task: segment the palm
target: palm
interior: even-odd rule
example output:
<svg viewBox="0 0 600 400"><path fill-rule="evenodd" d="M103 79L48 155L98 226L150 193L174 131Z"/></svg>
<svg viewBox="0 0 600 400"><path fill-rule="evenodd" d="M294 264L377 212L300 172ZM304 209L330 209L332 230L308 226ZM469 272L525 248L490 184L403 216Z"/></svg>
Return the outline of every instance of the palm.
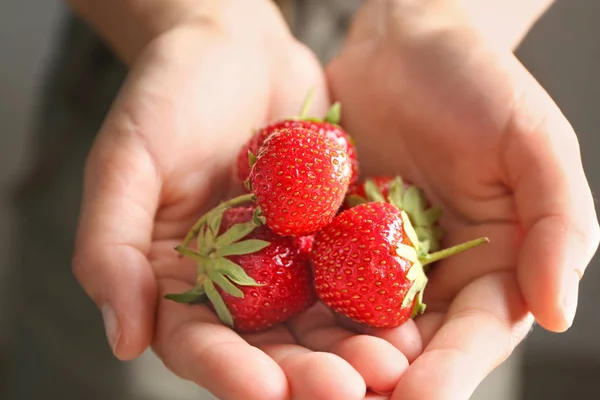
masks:
<svg viewBox="0 0 600 400"><path fill-rule="evenodd" d="M431 201L446 210L441 222L446 233L445 246L488 235L492 243L440 262L430 273L430 281L425 293L427 312L416 320L421 338L426 346L425 351L410 368L397 389L398 398L439 398L440 390L451 390L447 398L466 398L490 369L504 360L529 329L532 322L519 289L517 278L517 261L522 234L517 203L511 183L514 168L505 164L514 144L509 143L517 133L514 118L516 96L513 82L509 82L501 62L464 32L456 32L452 35L424 38L418 47L395 39L393 31L384 37L364 35L360 25L367 23L358 17L352 34L340 56L329 65L327 71L333 97L344 105L342 124L356 139L363 176L398 174L423 188ZM430 382L440 383L424 385L423 376ZM500 350L486 350L486 344Z"/></svg>
<svg viewBox="0 0 600 400"><path fill-rule="evenodd" d="M446 245L486 235L493 243L440 263L432 272L426 296L430 312L394 330L373 330L337 319L321 305L268 332L242 337L218 322L213 312L202 306L190 307L162 300L164 294L186 291L194 281L194 269L172 251L196 219L219 200L232 194L231 164L252 129L280 117L297 113L309 88L316 88L313 113L322 114L328 106L323 74L313 57L290 37L279 17L269 8L266 25L247 27L247 22L265 18L246 17L259 8L247 1L236 3L238 21L227 21L233 31L226 35L198 34L198 29L179 27L159 38L140 58L98 138L89 159L74 267L79 281L99 305L113 307L119 324L106 324L116 356L123 359L135 358L151 343L166 365L178 375L204 386L221 399L364 399L366 387L404 399L466 398L487 372L505 358L531 326L521 292L527 297L528 307L548 325L562 326L553 309L565 260L581 269L597 246L597 226L591 197L576 150L566 122L512 58L498 60L467 32L402 41L394 32L376 38L362 32L380 32L379 19L371 29L355 29L345 50L328 68L331 93L343 103L343 124L357 140L363 176L396 172L423 187L432 201L446 207L442 223L447 232ZM566 233L592 232L589 239L576 243L581 251L565 254ZM541 116L520 100L521 91L536 94L548 110ZM541 135L527 135L554 127L564 132ZM370 25L363 12L354 26ZM569 227L560 226L561 218L573 219ZM367 2L365 7L375 7L388 2ZM575 201L566 195L571 192L581 194ZM367 398L390 398L368 393ZM555 157L558 148L565 157Z"/></svg>
<svg viewBox="0 0 600 400"><path fill-rule="evenodd" d="M127 112L127 122L133 122L138 136L126 138L127 168L141 169L133 199L150 215L154 215L146 254L158 286L158 310L152 347L172 371L207 388L221 399L285 399L289 397L319 399L364 399L366 385L382 391L391 391L407 364L405 357L394 346L383 339L356 335L340 325L327 310L318 306L289 323L259 334L240 336L219 322L214 312L203 306L186 306L163 299L165 294L186 291L195 281L195 268L188 260L178 258L173 248L180 243L197 218L218 201L233 195L240 184L233 179L231 167L239 150L253 129L277 118L297 114L308 89L315 89L313 114L324 114L328 106L323 73L313 56L289 38L280 41L275 61L256 53L256 47L243 42L230 46L219 45L214 51L196 37L188 37L186 32L175 32L150 47L142 70L133 70L129 85L121 97L121 109ZM406 354L415 354L420 350L409 344L404 346ZM158 191L154 202L150 201L154 190ZM123 118L112 116L113 121L122 122ZM128 175L120 168L119 175Z"/></svg>
<svg viewBox="0 0 600 400"><path fill-rule="evenodd" d="M300 398L362 398L366 387L381 392L391 392L406 369L445 320L451 337L458 331L484 318L487 325L470 333L472 341L484 335L504 333L525 316L525 309L516 289L515 268L517 226L514 222L514 205L502 180L498 149L489 142L501 140L503 125L490 130L490 110L473 110L473 100L465 96L449 109L450 93L465 92L465 85L472 85L475 93L479 82L450 80L453 70L427 71L416 67L422 63L416 58L414 65L404 65L407 86L397 85L397 96L387 101L378 90L383 81L360 87L372 92L361 93L348 82L359 82L383 75L371 71L369 76L352 76L353 70L343 68L363 54L348 51L331 66L330 83L334 93L344 106L344 124L358 141L363 176L386 172L396 172L425 188L432 201L445 205L444 228L448 231L447 245L481 236L489 236L493 244L451 259L434 269L426 295L429 312L415 322L393 330L365 330L347 321L340 321L320 304L289 323L259 334L240 336L222 326L213 312L204 306L187 307L164 301L160 303L155 349L177 373L182 355L209 366L215 377L203 373L186 377L210 388L220 398L249 396L243 382L256 373L259 359L268 364L259 373L265 383L259 396L272 392L282 396L288 384L294 396ZM187 261L178 259L173 249L196 218L217 200L227 196L228 189L238 187L230 178L233 159L252 128L279 117L296 113L310 83L299 90L284 90L297 76L283 72L277 89L296 94L283 108L279 105L256 101L262 91L245 90L249 100L240 99L240 87L250 81L247 64L233 75L240 78L231 85L229 93L220 85L218 101L213 102L215 120L205 116L191 124L199 132L211 130L211 138L230 137L226 143L217 139L209 144L202 135L193 135L185 131L173 133L182 137L171 141L176 147L159 146L161 154L154 157L173 168L165 177L162 206L157 213L153 243L149 254L162 294L185 291L194 280L194 269ZM179 94L182 104L204 104L196 96L214 92L206 89L208 83L198 79ZM489 319L483 294L493 291L508 305L502 312L506 320ZM237 359L237 375L228 376L235 391L211 387L211 381L230 367L233 358ZM374 113L355 110L368 110L368 99L374 98L381 104L409 98L411 103L393 103L394 109L407 110L393 115L383 108ZM371 60L371 68L384 70L397 54L390 50ZM234 60L215 59L215 75L220 67ZM195 339L199 332L210 333L210 338ZM219 107L229 107L229 115L216 112ZM240 49L232 49L231 56L239 57ZM400 135L388 135L390 129L404 133ZM473 367L477 360L470 360L469 368ZM492 105L498 99L488 98Z"/></svg>

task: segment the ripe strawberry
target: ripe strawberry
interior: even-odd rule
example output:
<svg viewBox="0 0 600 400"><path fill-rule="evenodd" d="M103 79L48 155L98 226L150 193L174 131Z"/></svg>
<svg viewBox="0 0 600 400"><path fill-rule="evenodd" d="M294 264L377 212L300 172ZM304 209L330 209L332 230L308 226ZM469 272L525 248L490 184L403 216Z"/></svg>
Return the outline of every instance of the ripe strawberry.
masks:
<svg viewBox="0 0 600 400"><path fill-rule="evenodd" d="M254 219L257 224L265 224L278 235L298 237L312 235L332 221L343 201L349 186L351 167L348 156L335 141L314 131L301 128L291 128L278 131L270 136L263 144L257 156L247 183L251 193L239 196L221 203L218 207L224 210L231 207L253 201L258 204ZM187 246L207 222L207 216L203 215L187 233L183 245Z"/></svg>
<svg viewBox="0 0 600 400"><path fill-rule="evenodd" d="M371 177L365 180L347 192L348 197L345 203L346 208L369 201L376 201L372 199L373 193L367 193L374 188L377 192L377 194L386 199L388 198L391 186L395 184L397 180L402 178L389 176L374 176L376 177ZM412 186L410 183L401 181L403 190L407 190ZM375 185L372 187L368 186L370 185Z"/></svg>
<svg viewBox="0 0 600 400"><path fill-rule="evenodd" d="M444 233L438 222L442 214L442 209L438 207L432 207L419 187L411 183L406 182L399 176L394 177L388 176L378 176L367 179L349 190L344 203L344 209L350 208L356 205L368 202L386 201L407 213L420 241L426 252L439 250Z"/></svg>
<svg viewBox="0 0 600 400"><path fill-rule="evenodd" d="M301 120L288 119L279 121L267 126L255 133L238 154L237 163L237 174L238 178L241 182L245 182L250 174L251 169L249 157L249 154L256 155L264 141L272 134L282 129L297 128L302 128L315 131L336 141L347 154L350 160L352 168L352 174L350 180L351 188L357 181L359 176L358 161L355 147L349 135L340 127L331 123L315 120Z"/></svg>
<svg viewBox="0 0 600 400"><path fill-rule="evenodd" d="M199 240L198 251L183 247L177 247L180 253L198 261L198 284L194 289L183 294L166 296L170 299L186 303L192 303L204 298L208 298L222 321L239 332L254 332L263 330L282 322L312 306L316 300L309 258L305 248L298 248L295 238L279 236L265 226L257 227L254 221L256 205L228 208L224 212L219 208L208 217L209 222ZM216 230L218 236L213 235Z"/></svg>
<svg viewBox="0 0 600 400"><path fill-rule="evenodd" d="M305 236L295 237L295 244L301 252L309 256L311 254L314 241L314 235L309 235Z"/></svg>
<svg viewBox="0 0 600 400"><path fill-rule="evenodd" d="M424 254L406 212L398 210L394 205L384 202L362 203L340 213L332 223L316 234L312 254L312 260L316 290L320 299L332 309L358 322L372 326L386 328L399 326L409 319L424 312L423 293L427 283L427 277L422 266L487 242L487 238L482 238L431 254Z"/></svg>
<svg viewBox="0 0 600 400"><path fill-rule="evenodd" d="M248 179L250 187L263 214L266 225L278 234L289 236L302 236L317 232L332 221L342 203L349 186L351 166L348 156L336 142L314 131L301 128L281 129L270 136L262 145Z"/></svg>
<svg viewBox="0 0 600 400"><path fill-rule="evenodd" d="M355 145L350 135L339 126L341 107L340 103L335 103L330 109L324 119L320 119L306 116L312 99L312 93L309 93L304 103L300 116L287 118L277 121L266 126L255 132L248 141L242 148L238 154L236 165L236 170L238 178L241 182L246 182L250 174L252 162L252 158L259 152L260 148L266 139L272 134L282 129L301 128L313 130L322 134L337 142L349 157L352 167L352 173L350 181L351 188L358 181L359 173L359 168Z"/></svg>

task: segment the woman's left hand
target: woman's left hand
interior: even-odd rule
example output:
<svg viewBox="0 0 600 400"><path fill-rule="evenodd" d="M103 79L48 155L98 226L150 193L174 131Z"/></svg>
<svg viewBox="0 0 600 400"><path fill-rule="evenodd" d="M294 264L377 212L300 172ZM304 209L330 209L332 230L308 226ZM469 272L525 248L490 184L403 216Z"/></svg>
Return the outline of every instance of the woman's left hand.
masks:
<svg viewBox="0 0 600 400"><path fill-rule="evenodd" d="M571 327L577 306L579 281L597 248L600 235L593 199L583 170L576 134L551 98L510 52L493 48L472 29L456 21L451 13L437 9L438 2L425 2L417 7L410 1L367 1L356 17L343 51L327 68L332 97L343 104L342 124L357 141L363 176L398 174L422 187L431 201L447 210L442 219L446 246L487 235L492 243L439 263L432 271L425 294L426 314L383 336L400 348L409 343L423 344L423 350L401 378L391 398L406 400L467 399L489 372L505 360L529 332L535 318L543 327L559 333Z"/></svg>

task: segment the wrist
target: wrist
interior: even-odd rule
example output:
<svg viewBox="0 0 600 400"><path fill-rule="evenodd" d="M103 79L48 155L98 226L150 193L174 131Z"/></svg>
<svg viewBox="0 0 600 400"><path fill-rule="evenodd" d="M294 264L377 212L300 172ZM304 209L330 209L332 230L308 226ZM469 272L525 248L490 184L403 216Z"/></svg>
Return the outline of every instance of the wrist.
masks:
<svg viewBox="0 0 600 400"><path fill-rule="evenodd" d="M475 32L489 44L498 47L514 50L520 43L535 23L552 4L554 0L396 0L387 0L394 5L394 18L399 19L401 23L420 33L424 33L450 29L468 29Z"/></svg>
<svg viewBox="0 0 600 400"><path fill-rule="evenodd" d="M525 37L533 26L552 4L554 0L454 0L461 9L472 27L476 30L488 41L498 45L515 49Z"/></svg>
<svg viewBox="0 0 600 400"><path fill-rule="evenodd" d="M202 5L208 3L205 1L181 0L66 0L67 4L101 36L107 44L126 64L130 64L148 43L159 35L193 15L198 7L194 3Z"/></svg>
<svg viewBox="0 0 600 400"><path fill-rule="evenodd" d="M131 64L147 45L159 36L181 25L193 25L204 32L218 34L223 33L229 29L233 13L239 13L237 9L261 8L272 3L268 0L66 0L75 12L91 26L95 29L113 51L127 64Z"/></svg>

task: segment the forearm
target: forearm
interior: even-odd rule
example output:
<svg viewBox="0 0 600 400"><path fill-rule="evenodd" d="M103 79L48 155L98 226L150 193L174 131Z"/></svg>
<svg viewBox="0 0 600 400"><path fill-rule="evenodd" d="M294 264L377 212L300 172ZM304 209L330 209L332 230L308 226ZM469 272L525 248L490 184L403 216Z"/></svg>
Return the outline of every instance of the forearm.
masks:
<svg viewBox="0 0 600 400"><path fill-rule="evenodd" d="M472 26L479 31L489 40L499 45L508 46L513 49L517 47L535 23L552 4L555 0L454 0L459 4L466 16Z"/></svg>
<svg viewBox="0 0 600 400"><path fill-rule="evenodd" d="M465 28L476 31L491 45L514 50L520 43L535 23L554 2L554 0L369 0L375 3L394 5L393 18L400 20L399 29L405 30L404 34L419 35L424 32L434 32L442 29L455 29Z"/></svg>
<svg viewBox="0 0 600 400"><path fill-rule="evenodd" d="M65 0L76 13L98 32L119 57L129 64L151 40L163 32L184 21L198 19L199 23L211 24L218 20L216 1L188 0Z"/></svg>

